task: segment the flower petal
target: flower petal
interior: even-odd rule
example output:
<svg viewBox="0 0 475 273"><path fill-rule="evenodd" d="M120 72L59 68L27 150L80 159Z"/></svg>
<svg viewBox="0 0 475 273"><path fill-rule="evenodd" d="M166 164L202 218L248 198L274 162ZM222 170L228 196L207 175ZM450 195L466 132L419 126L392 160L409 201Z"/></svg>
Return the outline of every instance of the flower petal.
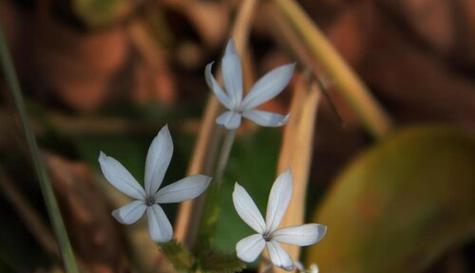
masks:
<svg viewBox="0 0 475 273"><path fill-rule="evenodd" d="M249 92L243 100L240 106L243 111L251 110L278 95L287 85L292 77L295 65L296 64L288 64L286 65L280 66L274 69L269 72L256 82Z"/></svg>
<svg viewBox="0 0 475 273"><path fill-rule="evenodd" d="M317 224L304 224L306 225L294 226L288 227L276 230L272 234L272 239L277 241L283 243L291 244L301 246L308 246L316 243L321 240L326 233L327 228L325 225Z"/></svg>
<svg viewBox="0 0 475 273"><path fill-rule="evenodd" d="M185 200L192 199L198 196L206 190L211 180L211 177L203 175L195 175L193 176L186 177L159 190L156 196L156 202L161 203L170 203L181 202Z"/></svg>
<svg viewBox="0 0 475 273"><path fill-rule="evenodd" d="M310 273L319 273L319 268L317 264L311 264L309 269Z"/></svg>
<svg viewBox="0 0 475 273"><path fill-rule="evenodd" d="M212 66L214 62L210 62L206 67L205 70L205 78L207 83L209 87L215 94L218 99L226 108L231 109L232 107L232 102L230 97L225 93L221 87L217 82L212 73Z"/></svg>
<svg viewBox="0 0 475 273"><path fill-rule="evenodd" d="M290 271L294 269L294 264L291 258L286 251L282 248L278 242L272 240L266 243L268 253L273 264L278 267L282 268L285 270Z"/></svg>
<svg viewBox="0 0 475 273"><path fill-rule="evenodd" d="M262 126L269 127L279 127L287 123L289 116L290 115L282 115L270 112L257 110L250 110L252 111L247 111L242 114L245 117L251 120L257 124Z"/></svg>
<svg viewBox="0 0 475 273"><path fill-rule="evenodd" d="M268 232L272 232L277 229L287 208L291 198L293 189L292 184L292 174L290 170L287 170L278 177L274 183L271 190L269 197L266 214L266 226Z"/></svg>
<svg viewBox="0 0 475 273"><path fill-rule="evenodd" d="M167 124L158 132L157 136L153 140L148 150L145 167L145 191L148 195L152 195L156 193L162 182L170 162L173 152L173 144L171 136Z"/></svg>
<svg viewBox="0 0 475 273"><path fill-rule="evenodd" d="M225 87L227 92L231 99L232 105L232 109L239 107L242 99L242 95L243 89L242 84L242 77L241 64L240 59L236 52L235 47L233 39L229 40L225 50L225 53L222 59L222 70Z"/></svg>
<svg viewBox="0 0 475 273"><path fill-rule="evenodd" d="M144 214L147 207L146 206L143 201L139 200L136 200L120 208L113 211L112 214L115 219L119 222L123 224L128 224L126 225L132 224L139 220L143 215Z"/></svg>
<svg viewBox="0 0 475 273"><path fill-rule="evenodd" d="M127 195L132 198L139 199L144 199L145 193L143 189L133 176L130 173L120 162L113 158L105 154L101 151L98 159L102 172L107 180L116 188L123 193Z"/></svg>
<svg viewBox="0 0 475 273"><path fill-rule="evenodd" d="M238 257L243 261L249 263L255 261L260 254L264 248L266 243L261 234L256 234L249 236L242 239L236 244L236 252Z"/></svg>
<svg viewBox="0 0 475 273"><path fill-rule="evenodd" d="M232 194L234 206L238 214L245 223L246 223L257 232L261 233L265 232L265 227L266 229L265 223L261 214L256 205L245 189L237 183L235 183L234 188L233 194Z"/></svg>
<svg viewBox="0 0 475 273"><path fill-rule="evenodd" d="M167 242L171 240L173 235L173 230L171 225L169 221L162 208L159 205L155 204L147 208L147 212L149 231L151 237L153 241L160 242Z"/></svg>
<svg viewBox="0 0 475 273"><path fill-rule="evenodd" d="M222 113L216 120L216 123L223 126L227 129L229 130L233 130L238 129L241 123L241 114L235 112L229 111Z"/></svg>

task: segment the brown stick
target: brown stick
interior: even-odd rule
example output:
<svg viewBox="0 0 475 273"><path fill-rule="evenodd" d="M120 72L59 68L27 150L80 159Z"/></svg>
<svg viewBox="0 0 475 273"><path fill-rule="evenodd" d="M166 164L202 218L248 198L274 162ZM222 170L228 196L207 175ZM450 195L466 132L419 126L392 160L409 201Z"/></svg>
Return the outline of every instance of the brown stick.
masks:
<svg viewBox="0 0 475 273"><path fill-rule="evenodd" d="M293 174L293 195L286 213L281 223L281 227L303 224L304 216L306 193L308 183L310 167L313 151L314 131L317 115L317 110L321 95L318 85L315 82L310 84L305 81L302 76L298 76L294 89L291 108L291 116L288 123L285 127L283 141L281 148L278 165L278 174L290 168ZM300 247L296 246L285 245L284 248L295 261L299 261ZM270 270L264 262L259 269L261 273L265 270L281 273L288 272L274 267Z"/></svg>
<svg viewBox="0 0 475 273"><path fill-rule="evenodd" d="M378 102L372 95L364 83L360 80L356 74L348 65L327 39L323 33L296 1L280 0L274 0L273 2L279 11L279 13L287 19L286 21L299 36L301 41L307 46L313 57L325 70L330 77L338 92L342 95L362 121L368 130L375 138L379 138L387 134L392 129L390 118Z"/></svg>

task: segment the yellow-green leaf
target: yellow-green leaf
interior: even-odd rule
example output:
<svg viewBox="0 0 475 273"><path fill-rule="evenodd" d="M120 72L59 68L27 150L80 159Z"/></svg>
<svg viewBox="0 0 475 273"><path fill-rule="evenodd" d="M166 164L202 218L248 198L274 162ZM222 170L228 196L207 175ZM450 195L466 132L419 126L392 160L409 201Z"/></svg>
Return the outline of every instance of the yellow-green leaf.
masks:
<svg viewBox="0 0 475 273"><path fill-rule="evenodd" d="M128 15L133 11L134 5L134 1L112 0L73 0L73 8L77 16L79 16L88 26L93 27L100 27L108 25L118 21Z"/></svg>
<svg viewBox="0 0 475 273"><path fill-rule="evenodd" d="M329 273L401 273L420 272L428 267L438 256L451 247L457 246L466 240L475 237L475 134L461 129L446 127L428 127L403 130L382 142L356 159L337 180L313 219L328 226L328 233L320 243L309 249L306 262L317 262L322 272Z"/></svg>

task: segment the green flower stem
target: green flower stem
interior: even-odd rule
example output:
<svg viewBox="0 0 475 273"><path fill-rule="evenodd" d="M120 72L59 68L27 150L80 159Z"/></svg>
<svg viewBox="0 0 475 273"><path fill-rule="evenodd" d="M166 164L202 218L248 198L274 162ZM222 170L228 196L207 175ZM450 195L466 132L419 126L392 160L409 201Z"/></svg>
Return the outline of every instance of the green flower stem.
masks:
<svg viewBox="0 0 475 273"><path fill-rule="evenodd" d="M230 153L232 149L233 146L236 133L236 130L227 130L222 146L218 160L217 165L217 166L214 178L216 184L219 184L219 188L221 186L224 174L227 164L229 160Z"/></svg>
<svg viewBox="0 0 475 273"><path fill-rule="evenodd" d="M67 273L79 273L79 271L74 255L61 215L56 198L47 173L39 152L35 137L32 131L28 118L24 101L21 92L18 79L15 72L13 63L1 27L0 28L0 54L1 62L7 84L13 97L15 105L17 109L30 153L46 206L59 246L65 269Z"/></svg>
<svg viewBox="0 0 475 273"><path fill-rule="evenodd" d="M198 232L198 237L197 252L199 253L206 250L209 250L211 246L211 239L215 232L217 225L220 211L221 191L224 174L234 142L236 133L236 130L227 130L222 145L218 159L213 180L207 192L203 209L203 212Z"/></svg>

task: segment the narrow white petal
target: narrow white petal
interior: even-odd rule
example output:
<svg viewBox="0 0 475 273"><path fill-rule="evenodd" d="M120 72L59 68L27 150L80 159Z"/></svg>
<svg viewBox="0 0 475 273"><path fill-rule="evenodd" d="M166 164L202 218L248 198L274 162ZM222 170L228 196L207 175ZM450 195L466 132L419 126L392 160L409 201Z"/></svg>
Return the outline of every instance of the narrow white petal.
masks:
<svg viewBox="0 0 475 273"><path fill-rule="evenodd" d="M223 54L227 55L232 54L237 54L236 48L235 45L234 39L230 38L232 39L229 39L227 43L225 49L225 53Z"/></svg>
<svg viewBox="0 0 475 273"><path fill-rule="evenodd" d="M281 247L279 243L273 240L270 241L266 243L268 253L273 264L278 267L282 268L285 270L290 271L294 269L294 264L291 258L285 250Z"/></svg>
<svg viewBox="0 0 475 273"><path fill-rule="evenodd" d="M181 202L185 200L192 199L198 196L207 189L212 178L204 175L195 175L193 176L186 177L159 190L156 196L156 202L161 203L170 203Z"/></svg>
<svg viewBox="0 0 475 273"><path fill-rule="evenodd" d="M255 84L251 89L246 97L242 101L241 105L241 109L245 111L253 109L278 95L287 85L292 77L295 65L296 64L289 64L280 66L272 70L265 75L259 80Z"/></svg>
<svg viewBox="0 0 475 273"><path fill-rule="evenodd" d="M158 133L156 137L153 140L149 148L146 159L145 170L145 192L149 195L153 195L157 191L161 184L165 175L167 169L171 160L173 152L173 144L171 136L167 125L165 125Z"/></svg>
<svg viewBox="0 0 475 273"><path fill-rule="evenodd" d="M283 243L291 244L301 246L308 246L316 243L322 239L326 233L327 228L325 225L317 224L304 224L306 225L294 226L283 228L277 230L272 233L272 239L277 241Z"/></svg>
<svg viewBox="0 0 475 273"><path fill-rule="evenodd" d="M261 234L255 234L244 238L239 241L236 246L236 252L238 257L243 261L249 263L254 262L263 250L265 246L265 241Z"/></svg>
<svg viewBox="0 0 475 273"><path fill-rule="evenodd" d="M289 116L290 115L283 115L270 112L263 111L257 110L250 110L252 111L247 111L242 114L245 117L251 120L257 124L262 126L269 127L278 127L282 126L287 123Z"/></svg>
<svg viewBox="0 0 475 273"><path fill-rule="evenodd" d="M107 180L116 188L123 193L127 195L132 198L139 199L144 199L145 193L143 189L133 176L130 173L120 162L113 158L107 155L102 152L101 151L98 159L102 172Z"/></svg>
<svg viewBox="0 0 475 273"><path fill-rule="evenodd" d="M143 215L147 207L146 206L143 201L139 200L136 200L120 208L113 211L112 214L115 219L119 222L123 224L132 224L139 220Z"/></svg>
<svg viewBox="0 0 475 273"><path fill-rule="evenodd" d="M209 87L215 94L218 99L226 108L231 109L232 105L231 98L225 93L212 74L212 66L214 62L212 62L207 65L205 69L205 78L207 83Z"/></svg>
<svg viewBox="0 0 475 273"><path fill-rule="evenodd" d="M156 242L161 242L159 243L167 242L171 240L173 235L173 230L171 225L169 221L162 208L159 205L155 204L147 208L147 212L149 231L151 238Z"/></svg>
<svg viewBox="0 0 475 273"><path fill-rule="evenodd" d="M216 123L223 126L227 129L229 130L233 130L238 129L241 123L241 114L237 113L238 112L227 111L218 116L216 120Z"/></svg>
<svg viewBox="0 0 475 273"><path fill-rule="evenodd" d="M222 60L222 70L225 87L227 92L231 99L233 108L237 108L240 104L242 99L243 86L242 79L241 63L239 57L236 52L234 42L231 38L228 43L226 47L225 53Z"/></svg>
<svg viewBox="0 0 475 273"><path fill-rule="evenodd" d="M290 170L287 170L278 177L274 183L271 190L269 197L266 214L266 221L267 231L272 232L277 229L287 208L291 198L293 189L292 184L292 174Z"/></svg>
<svg viewBox="0 0 475 273"><path fill-rule="evenodd" d="M235 183L233 194L232 194L234 206L238 214L242 219L246 223L257 232L261 233L265 232L265 227L266 229L265 223L261 214L256 205L245 189L237 183Z"/></svg>

